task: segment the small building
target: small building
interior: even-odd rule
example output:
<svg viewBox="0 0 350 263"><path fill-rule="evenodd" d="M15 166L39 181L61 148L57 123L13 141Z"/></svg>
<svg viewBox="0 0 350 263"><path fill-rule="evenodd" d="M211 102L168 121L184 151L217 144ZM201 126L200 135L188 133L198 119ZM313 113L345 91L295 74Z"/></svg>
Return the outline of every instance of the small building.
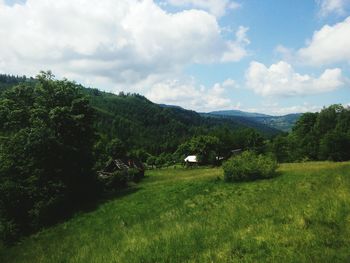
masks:
<svg viewBox="0 0 350 263"><path fill-rule="evenodd" d="M98 172L99 177L103 179L106 178L110 177L114 172L132 169L138 169L142 175L143 176L144 175L144 171L145 169L143 163L137 160L136 160L128 158L124 160L122 159L114 159L108 162L106 166L103 170Z"/></svg>
<svg viewBox="0 0 350 263"><path fill-rule="evenodd" d="M230 156L235 156L241 154L242 153L242 149L233 149L235 150L231 150L231 154L233 154Z"/></svg>
<svg viewBox="0 0 350 263"><path fill-rule="evenodd" d="M189 155L191 156L187 156L184 160L185 163L190 163L195 164L193 163L198 163L197 156L193 155Z"/></svg>

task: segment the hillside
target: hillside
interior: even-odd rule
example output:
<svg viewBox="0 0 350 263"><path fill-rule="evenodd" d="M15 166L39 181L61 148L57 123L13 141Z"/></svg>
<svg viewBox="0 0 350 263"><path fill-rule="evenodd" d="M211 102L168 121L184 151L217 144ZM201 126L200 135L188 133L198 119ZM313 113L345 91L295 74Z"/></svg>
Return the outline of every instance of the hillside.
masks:
<svg viewBox="0 0 350 263"><path fill-rule="evenodd" d="M204 115L208 116L217 117L223 117L235 119L236 118L265 125L272 128L286 132L289 132L302 114L300 113L289 114L281 116L273 116L264 114L256 113L245 112L237 110L230 110L226 111L218 111L210 112Z"/></svg>
<svg viewBox="0 0 350 263"><path fill-rule="evenodd" d="M227 110L223 111L217 111L209 112L209 114L216 115L230 116L245 117L251 118L260 117L272 117L272 116L264 114L259 113L243 112L245 111L235 110Z"/></svg>
<svg viewBox="0 0 350 263"><path fill-rule="evenodd" d="M255 129L267 137L274 136L280 132L276 129L257 122L248 120L216 118L212 116L201 116L199 113L173 106L160 105L153 103L141 95L120 93L119 95L100 91L96 89L91 89L78 85L80 89L89 99L96 112L95 125L99 134L103 136L107 141L117 137L127 145L135 149L142 149L153 155L158 155L164 152L173 153L180 144L197 134L205 134L219 127L227 127L232 130L251 128ZM34 84L36 80L23 77L0 75L0 91L23 82Z"/></svg>
<svg viewBox="0 0 350 263"><path fill-rule="evenodd" d="M256 121L260 123L264 124L268 126L282 131L287 132L291 131L294 125L302 115L301 113L297 113L293 114L290 114L282 116L259 117L253 119Z"/></svg>
<svg viewBox="0 0 350 263"><path fill-rule="evenodd" d="M184 262L348 262L350 255L350 176L350 163L318 163L283 164L279 170L281 176L273 179L246 183L227 184L223 182L221 169L173 169L149 171L145 180L140 184L89 209L89 211L80 213L70 220L25 239L19 244L10 248L0 250L0 262Z"/></svg>
<svg viewBox="0 0 350 263"><path fill-rule="evenodd" d="M177 146L195 134L200 133L206 133L218 127L226 126L233 130L248 128L253 128L260 132L266 136L272 136L278 134L278 130L253 121L230 118L214 118L211 116L201 116L198 112L183 109L178 107L166 107L155 104L140 95L116 95L95 90L85 89L84 92L86 92L90 98L92 104L98 112L98 121L97 126L98 130L104 133L116 136L128 143L132 144L145 148L150 152L158 154L164 151L175 151ZM147 141L147 145L141 143Z"/></svg>

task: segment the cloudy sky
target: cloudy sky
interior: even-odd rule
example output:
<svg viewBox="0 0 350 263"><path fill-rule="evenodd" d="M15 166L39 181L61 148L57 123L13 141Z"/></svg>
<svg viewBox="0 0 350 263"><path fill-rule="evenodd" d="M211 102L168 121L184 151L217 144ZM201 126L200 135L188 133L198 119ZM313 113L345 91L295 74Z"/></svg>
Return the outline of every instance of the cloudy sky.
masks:
<svg viewBox="0 0 350 263"><path fill-rule="evenodd" d="M274 114L281 114L319 110L323 106L335 103L350 104L350 0L156 0L0 0L0 73L34 76L41 70L51 70L59 78L65 77L91 87L117 93L121 91L141 93L154 102L172 104L199 111L206 111L226 109L236 109Z"/></svg>

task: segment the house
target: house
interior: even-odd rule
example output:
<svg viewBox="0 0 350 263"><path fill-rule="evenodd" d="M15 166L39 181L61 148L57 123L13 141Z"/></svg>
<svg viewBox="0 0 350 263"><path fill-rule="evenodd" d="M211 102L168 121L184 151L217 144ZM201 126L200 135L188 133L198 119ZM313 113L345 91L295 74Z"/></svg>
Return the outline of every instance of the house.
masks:
<svg viewBox="0 0 350 263"><path fill-rule="evenodd" d="M191 156L187 156L184 160L184 164L188 166L198 165L198 163L199 163L196 155L189 155Z"/></svg>
<svg viewBox="0 0 350 263"><path fill-rule="evenodd" d="M231 150L231 154L233 154L230 156L235 156L241 154L242 153L242 149L234 149L236 150Z"/></svg>
<svg viewBox="0 0 350 263"><path fill-rule="evenodd" d="M132 169L137 169L142 175L143 177L145 169L143 163L138 160L127 158L125 159L114 159L109 161L106 166L103 170L98 172L99 177L103 179L106 178L110 177L114 172Z"/></svg>
<svg viewBox="0 0 350 263"><path fill-rule="evenodd" d="M185 163L198 163L197 156L193 155L189 155L191 156L187 156L184 160Z"/></svg>

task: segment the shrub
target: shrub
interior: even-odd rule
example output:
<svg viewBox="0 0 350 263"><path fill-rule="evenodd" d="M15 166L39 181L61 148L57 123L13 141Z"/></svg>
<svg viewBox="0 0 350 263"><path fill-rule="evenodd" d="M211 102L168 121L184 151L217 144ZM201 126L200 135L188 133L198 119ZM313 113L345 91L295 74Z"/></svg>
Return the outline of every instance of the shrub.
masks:
<svg viewBox="0 0 350 263"><path fill-rule="evenodd" d="M1 244L1 239L4 243L5 244L11 244L16 240L19 238L19 230L16 225L12 222L8 221L5 220L0 218L0 246Z"/></svg>
<svg viewBox="0 0 350 263"><path fill-rule="evenodd" d="M111 189L117 189L126 187L129 180L128 170L121 170L113 173L105 182L105 184L106 188Z"/></svg>
<svg viewBox="0 0 350 263"><path fill-rule="evenodd" d="M139 182L144 176L144 171L136 168L132 168L128 169L116 171L110 176L106 178L100 178L100 182L104 185L106 189L111 189L109 190L126 188L127 187L129 182Z"/></svg>
<svg viewBox="0 0 350 263"><path fill-rule="evenodd" d="M144 175L143 171L135 168L131 168L129 169L128 170L128 176L130 181L138 182L142 179Z"/></svg>
<svg viewBox="0 0 350 263"><path fill-rule="evenodd" d="M226 181L230 182L235 181L250 181L260 179L264 179L274 177L276 173L275 172L277 168L277 163L275 159L269 156L258 155L254 152L250 151L246 151L240 155L233 157L227 161L223 165L225 182Z"/></svg>

